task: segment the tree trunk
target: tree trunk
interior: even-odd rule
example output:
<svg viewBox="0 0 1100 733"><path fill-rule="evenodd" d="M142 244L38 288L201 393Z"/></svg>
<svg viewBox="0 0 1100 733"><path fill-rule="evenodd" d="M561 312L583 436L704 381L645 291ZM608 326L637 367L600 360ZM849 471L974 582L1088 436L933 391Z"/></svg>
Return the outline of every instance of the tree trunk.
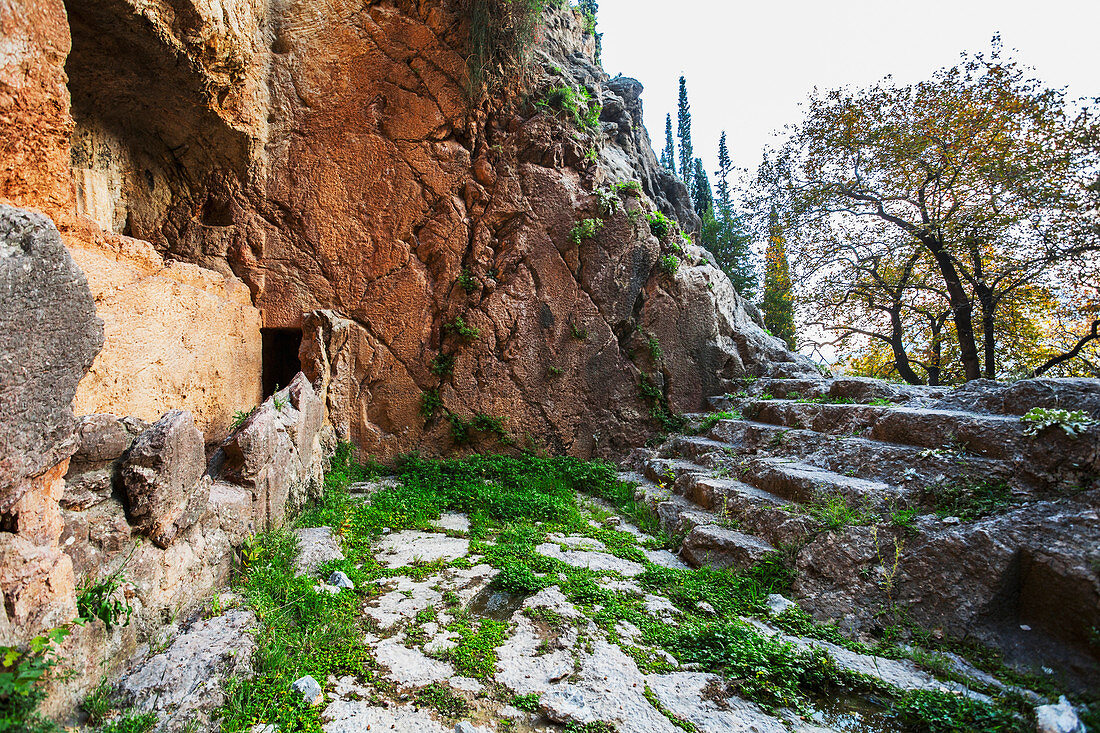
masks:
<svg viewBox="0 0 1100 733"><path fill-rule="evenodd" d="M894 308L890 310L891 322L892 329L890 343L899 375L910 384L917 385L924 384L912 367L908 356L904 349L903 334L904 333L901 318L901 303L896 303Z"/></svg>
<svg viewBox="0 0 1100 733"><path fill-rule="evenodd" d="M940 386L941 380L942 356L942 342L941 337L943 322L937 318L931 318L930 321L932 354L931 363L927 369L928 375L928 384L931 386Z"/></svg>
<svg viewBox="0 0 1100 733"><path fill-rule="evenodd" d="M995 365L995 345L994 316L995 304L992 290L982 281L978 280L975 284L975 290L979 303L982 315L982 321L984 356L984 376L989 379L994 379L996 370Z"/></svg>
<svg viewBox="0 0 1100 733"><path fill-rule="evenodd" d="M942 242L931 236L925 236L920 239L932 254L943 277L952 311L952 319L955 324L965 379L969 381L981 378L981 365L978 354L972 320L973 316L973 306L950 255L945 249Z"/></svg>

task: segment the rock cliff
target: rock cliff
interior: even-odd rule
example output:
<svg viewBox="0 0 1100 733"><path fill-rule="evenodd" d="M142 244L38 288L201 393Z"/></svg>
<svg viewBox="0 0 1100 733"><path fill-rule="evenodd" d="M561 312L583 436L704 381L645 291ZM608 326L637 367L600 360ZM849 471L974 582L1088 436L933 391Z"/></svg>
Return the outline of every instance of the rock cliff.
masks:
<svg viewBox="0 0 1100 733"><path fill-rule="evenodd" d="M326 361L337 364L328 405L339 434L367 454L388 457L410 450L446 451L454 447L454 425L501 419L510 440L579 455L619 453L654 431L650 401L666 402L675 410L697 409L736 376L807 369L753 323L745 306L702 250L687 244L676 273L658 263L680 246L673 232L658 241L645 221L651 210L664 210L690 232L699 224L684 187L657 164L641 118L640 83L608 77L593 59L594 43L570 9L547 10L529 85L471 103L467 91L468 15L458 4L445 2L228 3L94 1L67 4L73 46L65 65L72 97L72 160L77 210L107 231L150 242L167 259L190 262L248 285L267 340L298 336L310 311L329 310L342 340ZM596 124L584 127L540 102L564 87L603 106ZM128 398L127 389L88 380L80 396L101 411ZM598 192L629 180L641 183L641 196L624 195L601 208ZM604 222L592 238L576 239L570 233L585 218ZM434 419L422 416L425 394L439 397ZM114 359L110 343L101 360L135 370L133 359ZM483 447L497 438L475 429L465 434ZM268 361L292 360L294 355L271 348ZM650 342L659 343L661 359L648 359ZM658 391L641 394L643 376ZM456 334L456 318L471 330ZM321 344L306 328L305 342ZM306 364L315 377L323 366Z"/></svg>

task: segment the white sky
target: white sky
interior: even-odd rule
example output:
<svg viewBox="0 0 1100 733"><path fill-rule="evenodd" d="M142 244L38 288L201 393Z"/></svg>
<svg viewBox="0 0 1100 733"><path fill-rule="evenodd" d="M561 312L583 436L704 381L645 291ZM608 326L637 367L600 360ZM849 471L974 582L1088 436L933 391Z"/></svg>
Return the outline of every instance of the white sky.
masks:
<svg viewBox="0 0 1100 733"><path fill-rule="evenodd" d="M993 33L1000 31L1006 49L1018 49L1017 57L1050 86L1067 86L1071 97L1100 97L1100 2L1096 0L863 0L757 0L753 2L687 0L599 0L599 29L604 33L603 61L606 71L638 78L644 85L646 123L658 154L663 146L665 113L673 113L674 130L679 74L686 74L693 118L693 140L696 155L702 157L709 175L715 171L719 133L725 128L734 164L755 171L763 148L774 140L771 133L800 118L798 105L814 87L865 86L890 73L902 83L928 78L935 69L954 64L961 51L988 51Z"/></svg>

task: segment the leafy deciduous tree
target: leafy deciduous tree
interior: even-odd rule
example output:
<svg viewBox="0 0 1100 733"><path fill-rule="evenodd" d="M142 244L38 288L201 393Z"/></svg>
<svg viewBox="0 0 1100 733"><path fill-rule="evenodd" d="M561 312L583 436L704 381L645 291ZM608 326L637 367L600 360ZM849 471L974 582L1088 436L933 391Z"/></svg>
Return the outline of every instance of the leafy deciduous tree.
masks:
<svg viewBox="0 0 1100 733"><path fill-rule="evenodd" d="M1074 110L1061 90L1046 89L1013 61L1002 59L997 38L991 56L967 55L956 66L938 71L929 81L902 87L888 78L866 90L836 90L811 96L805 119L777 152L767 157L758 174L759 200L779 204L795 228L791 230L800 250L845 242L881 239L884 231L891 231L890 241L929 266L949 307L953 335L965 380L996 374L998 317L1023 292L1059 291L1051 277L1061 264L1077 261L1093 263L1100 246L1096 217L1096 171L1100 161L1100 133L1088 109ZM1093 341L1091 325L1079 338Z"/></svg>

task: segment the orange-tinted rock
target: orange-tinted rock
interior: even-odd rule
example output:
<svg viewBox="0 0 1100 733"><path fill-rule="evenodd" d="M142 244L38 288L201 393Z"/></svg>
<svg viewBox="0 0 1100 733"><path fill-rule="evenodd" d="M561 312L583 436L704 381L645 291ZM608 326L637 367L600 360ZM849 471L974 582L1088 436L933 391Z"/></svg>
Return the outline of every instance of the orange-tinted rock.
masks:
<svg viewBox="0 0 1100 733"><path fill-rule="evenodd" d="M189 409L209 442L225 437L236 411L250 409L261 401L261 348L259 311L252 306L247 287L231 274L220 274L191 264L167 261L147 242L99 232L87 226L69 233L66 239L75 260L87 276L96 304L96 312L105 322L105 345L77 390L75 409L78 414L107 413L135 416L152 422L169 409Z"/></svg>
<svg viewBox="0 0 1100 733"><path fill-rule="evenodd" d="M0 643L9 644L16 639L25 641L49 629L68 624L76 617L76 598L72 562L66 554L55 546L41 546L15 534L0 531L0 592L3 596L0 612L6 615L6 622L0 621L0 626L7 626L10 635Z"/></svg>

